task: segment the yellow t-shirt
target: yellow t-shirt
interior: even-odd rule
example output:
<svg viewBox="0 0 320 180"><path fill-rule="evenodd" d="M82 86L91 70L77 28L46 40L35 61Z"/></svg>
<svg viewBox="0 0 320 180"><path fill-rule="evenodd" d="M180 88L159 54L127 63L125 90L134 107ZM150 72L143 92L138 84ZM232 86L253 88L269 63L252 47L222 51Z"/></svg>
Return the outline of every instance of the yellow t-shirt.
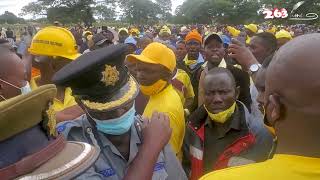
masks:
<svg viewBox="0 0 320 180"><path fill-rule="evenodd" d="M202 177L200 180L320 180L320 158L313 158L300 156L276 154L273 158L267 161L260 163L253 164L242 166L234 167L217 171L212 172Z"/></svg>
<svg viewBox="0 0 320 180"><path fill-rule="evenodd" d="M170 139L170 143L175 153L178 154L181 150L182 145L185 133L185 126L184 111L183 106L178 94L177 94L172 85L169 85L162 91L158 94L151 96L145 109L143 115L145 117L151 118L152 115L154 111L166 113L169 116L170 120L170 126L172 129L172 134Z"/></svg>
<svg viewBox="0 0 320 180"><path fill-rule="evenodd" d="M178 69L176 74L174 78L173 79L177 78L176 79L183 83L183 84L186 89L186 93L184 94L179 90L175 88L174 88L178 94L181 100L183 105L184 105L186 99L189 98L193 98L195 96L194 92L190 79L188 75L184 70L180 69Z"/></svg>
<svg viewBox="0 0 320 180"><path fill-rule="evenodd" d="M59 100L55 98L53 102L53 109L57 112L61 111L67 108L72 106L77 105L77 104L73 96L72 97L72 92L71 88L66 88L65 91L64 102L62 102ZM36 82L40 77L41 76L36 76L38 77L31 78L30 83L31 89L33 90L38 88L38 86Z"/></svg>
<svg viewBox="0 0 320 180"><path fill-rule="evenodd" d="M251 40L251 37L247 36L246 41L247 46L250 42Z"/></svg>

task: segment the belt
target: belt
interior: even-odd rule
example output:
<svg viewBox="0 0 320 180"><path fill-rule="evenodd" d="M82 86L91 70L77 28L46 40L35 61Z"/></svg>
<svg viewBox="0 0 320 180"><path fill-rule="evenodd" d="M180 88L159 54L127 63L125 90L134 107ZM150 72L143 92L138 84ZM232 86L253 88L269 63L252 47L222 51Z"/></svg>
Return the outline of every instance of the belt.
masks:
<svg viewBox="0 0 320 180"><path fill-rule="evenodd" d="M31 172L47 161L55 156L60 152L62 151L66 144L66 142L63 136L59 135L56 139L52 141L49 145L37 152L24 158L17 162L4 168L0 169L0 175L1 179L12 179Z"/></svg>

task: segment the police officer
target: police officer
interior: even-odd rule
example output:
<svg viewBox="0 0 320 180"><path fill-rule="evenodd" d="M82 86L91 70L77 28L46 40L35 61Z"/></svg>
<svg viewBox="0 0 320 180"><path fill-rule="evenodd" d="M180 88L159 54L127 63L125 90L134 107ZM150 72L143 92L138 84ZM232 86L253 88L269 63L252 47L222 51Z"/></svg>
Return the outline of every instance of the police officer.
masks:
<svg viewBox="0 0 320 180"><path fill-rule="evenodd" d="M52 103L57 91L55 85L45 85L31 92L8 99L0 102L0 176L3 180L19 178L20 179L77 179L86 174L87 168L88 170L98 157L100 150L87 143L79 142L66 142L62 135L57 134L55 128L55 118Z"/></svg>
<svg viewBox="0 0 320 180"><path fill-rule="evenodd" d="M138 84L128 72L124 64L125 54L127 50L127 45L122 44L120 45L113 45L90 52L81 56L76 60L67 65L57 72L53 78L53 82L60 86L71 87L73 93L79 106L85 111L84 115L73 121L61 122L57 127L58 131L65 135L69 140L73 140L87 142L98 147L101 151L99 157L94 166L95 172L88 178L107 179L120 179L127 178L128 174L141 176L130 176L135 178L130 179L164 179L187 179L185 174L180 164L176 158L169 145L166 145L170 137L170 135L162 139L162 134L170 134L171 130L162 126L157 126L157 124L169 124L168 117L158 113L155 113L150 123L147 119L141 124L141 117L135 115L134 102L139 90ZM155 158L148 159L150 152L157 152ZM142 124L146 124L148 131L142 130ZM150 173L150 177L146 176Z"/></svg>

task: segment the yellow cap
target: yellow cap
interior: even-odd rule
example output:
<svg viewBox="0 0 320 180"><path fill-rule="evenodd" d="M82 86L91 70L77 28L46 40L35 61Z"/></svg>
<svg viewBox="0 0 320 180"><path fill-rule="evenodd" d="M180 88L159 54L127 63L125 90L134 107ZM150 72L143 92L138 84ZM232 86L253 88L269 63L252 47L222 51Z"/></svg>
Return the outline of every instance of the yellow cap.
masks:
<svg viewBox="0 0 320 180"><path fill-rule="evenodd" d="M50 26L41 30L33 37L32 42L29 49L28 49L31 54L35 55L50 56L54 56L63 57L68 59L73 60L82 55L78 53L77 45L74 37L71 32L64 28L54 26Z"/></svg>
<svg viewBox="0 0 320 180"><path fill-rule="evenodd" d="M136 33L138 36L140 34L139 30L136 28L132 28L131 30L130 28L130 33L132 36L132 33Z"/></svg>
<svg viewBox="0 0 320 180"><path fill-rule="evenodd" d="M84 31L82 35L84 37L86 35L92 35L92 32L90 31Z"/></svg>
<svg viewBox="0 0 320 180"><path fill-rule="evenodd" d="M126 28L120 28L118 31L119 34L121 31L126 31L124 32L128 33L128 29Z"/></svg>
<svg viewBox="0 0 320 180"><path fill-rule="evenodd" d="M234 37L236 37L240 34L240 30L237 30L236 28L229 26L227 26L227 29L230 34Z"/></svg>
<svg viewBox="0 0 320 180"><path fill-rule="evenodd" d="M265 31L273 34L275 34L277 28L274 26L271 27L273 28L269 28L269 29Z"/></svg>
<svg viewBox="0 0 320 180"><path fill-rule="evenodd" d="M171 31L167 26L163 26L159 33L159 35L163 35L165 33L169 34L170 35L171 35Z"/></svg>
<svg viewBox="0 0 320 180"><path fill-rule="evenodd" d="M277 32L275 36L276 36L276 39L283 38L293 39L292 38L292 37L290 33L288 31L284 30L279 30L281 31Z"/></svg>
<svg viewBox="0 0 320 180"><path fill-rule="evenodd" d="M245 28L250 30L251 31L255 33L257 33L258 29L257 25L255 24L251 24L247 25L244 25Z"/></svg>
<svg viewBox="0 0 320 180"><path fill-rule="evenodd" d="M154 42L150 44L142 51L141 55L135 55L131 54L127 56L127 60L132 62L133 61L139 61L147 63L156 64L160 64L164 66L170 70L172 72L173 72L176 66L176 60L174 52L166 46L162 44L157 42Z"/></svg>

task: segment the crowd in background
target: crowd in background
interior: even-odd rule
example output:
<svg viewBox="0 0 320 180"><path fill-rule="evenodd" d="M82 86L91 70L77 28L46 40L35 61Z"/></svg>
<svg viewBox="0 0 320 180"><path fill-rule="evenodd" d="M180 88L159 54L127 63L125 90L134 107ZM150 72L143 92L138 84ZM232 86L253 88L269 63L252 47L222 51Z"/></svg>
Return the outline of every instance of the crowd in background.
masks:
<svg viewBox="0 0 320 180"><path fill-rule="evenodd" d="M288 176L294 179L319 179L319 151L316 139L319 135L314 129L319 127L318 116L318 65L316 53L320 46L320 27L301 24L282 26L269 24L223 25L147 25L123 27L83 27L79 25L65 29L58 21L52 26L43 28L27 27L20 30L20 37L16 37L16 30L2 28L0 43L1 60L0 75L0 109L5 106L0 123L19 114L8 110L10 105L18 107L27 98L32 105L39 106L41 99L29 100L33 98L51 99L49 105L42 103L43 108L32 109L37 118L30 117L30 127L20 127L12 133L7 131L0 136L0 147L5 147L2 153L9 154L0 166L0 173L9 179L25 175L40 167L41 163L30 169L13 173L11 166L56 141L62 136L68 141L85 143L96 152L95 158L79 169L72 176L61 171L61 176L72 177L78 179L200 179L203 175L203 179L281 179ZM41 137L29 145L20 145L20 136ZM29 149L20 153L15 151L9 153L9 149L25 149ZM53 92L44 98L41 92ZM14 123L5 124L14 127ZM27 168L25 163L20 166ZM298 74L305 71L304 75Z"/></svg>

